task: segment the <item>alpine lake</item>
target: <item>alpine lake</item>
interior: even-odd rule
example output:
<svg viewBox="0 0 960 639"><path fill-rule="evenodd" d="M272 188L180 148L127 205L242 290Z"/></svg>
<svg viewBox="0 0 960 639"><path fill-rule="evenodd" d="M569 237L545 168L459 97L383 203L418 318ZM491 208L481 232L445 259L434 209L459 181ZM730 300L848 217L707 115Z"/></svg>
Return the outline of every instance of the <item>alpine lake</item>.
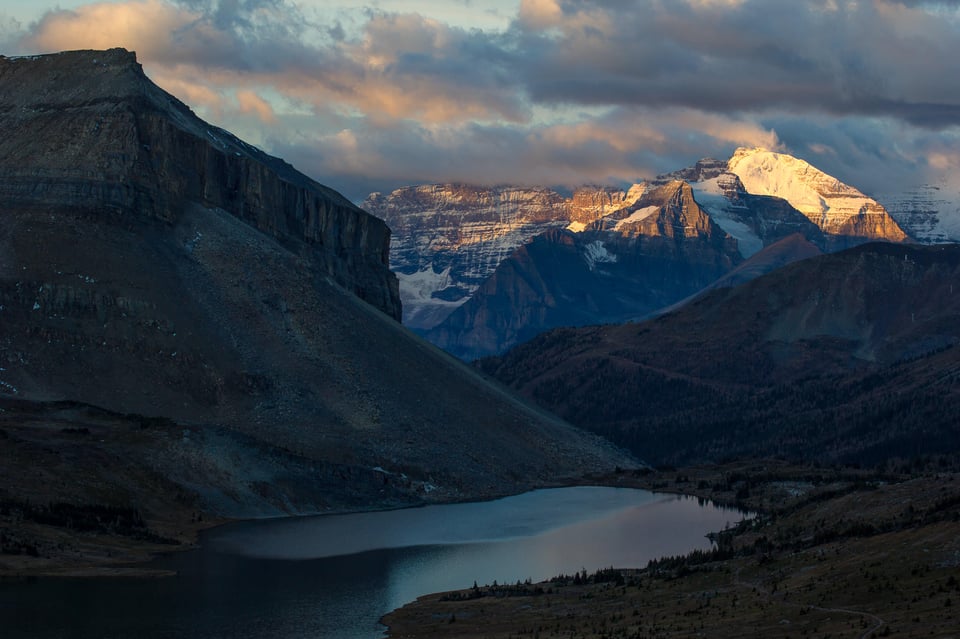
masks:
<svg viewBox="0 0 960 639"><path fill-rule="evenodd" d="M294 638L374 639L386 635L380 617L424 594L494 583L507 584L611 567L641 568L651 559L712 547L706 535L737 523L744 514L694 498L653 493L636 489L585 486L538 490L493 501L431 506L401 510L247 521L215 528L203 534L199 549L163 556L149 566L178 572L170 578L60 579L39 578L0 584L0 626L3 638L229 638L233 639Z"/></svg>

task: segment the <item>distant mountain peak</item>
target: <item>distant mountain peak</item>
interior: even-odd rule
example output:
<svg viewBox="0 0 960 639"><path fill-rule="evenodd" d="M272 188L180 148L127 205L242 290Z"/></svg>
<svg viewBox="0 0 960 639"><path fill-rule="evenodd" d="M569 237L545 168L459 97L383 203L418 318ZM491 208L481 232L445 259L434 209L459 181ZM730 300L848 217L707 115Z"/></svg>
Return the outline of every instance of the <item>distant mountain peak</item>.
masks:
<svg viewBox="0 0 960 639"><path fill-rule="evenodd" d="M655 180L658 183L664 183L673 180L682 180L688 182L694 183L716 178L721 174L727 172L727 161L719 160L712 158L704 158L697 161L693 166L666 174L659 175Z"/></svg>
<svg viewBox="0 0 960 639"><path fill-rule="evenodd" d="M869 239L881 239L898 242L908 240L907 236L882 205L858 190L825 173L803 160L790 155L761 148L739 148L727 163L727 170L737 175L749 194L782 197L827 234Z"/></svg>

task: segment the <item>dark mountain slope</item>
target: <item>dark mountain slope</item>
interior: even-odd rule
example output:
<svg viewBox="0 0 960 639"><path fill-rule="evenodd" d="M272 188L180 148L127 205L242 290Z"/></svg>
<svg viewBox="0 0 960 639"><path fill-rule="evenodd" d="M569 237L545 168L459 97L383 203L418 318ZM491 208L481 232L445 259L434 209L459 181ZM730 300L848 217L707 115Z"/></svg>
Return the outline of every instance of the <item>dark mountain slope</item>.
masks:
<svg viewBox="0 0 960 639"><path fill-rule="evenodd" d="M803 458L874 462L888 457L960 451L960 354L954 346L960 339L960 246L925 247L870 244L843 252L799 261L737 288L715 290L672 313L644 323L559 330L543 335L503 356L482 362L483 369L560 415L644 453L655 463L703 461L742 455L784 455Z"/></svg>
<svg viewBox="0 0 960 639"><path fill-rule="evenodd" d="M15 58L0 58L0 111L7 134L0 139L0 200L7 207L41 212L58 206L124 227L136 220L156 219L172 224L178 222L190 203L217 209L239 218L298 253L302 253L336 281L399 320L400 312L397 278L387 268L390 232L383 222L363 213L338 193L310 179L287 164L200 120L181 102L158 88L145 76L133 53L115 49Z"/></svg>
<svg viewBox="0 0 960 639"><path fill-rule="evenodd" d="M0 60L0 167L0 400L5 410L0 456L8 475L0 485L0 498L54 500L167 505L144 515L160 521L178 507L235 516L364 508L508 493L629 460L604 443L528 406L400 326L396 281L387 268L388 228L331 191L218 129L208 126L146 79L131 53L115 50ZM90 437L65 436L86 429Z"/></svg>

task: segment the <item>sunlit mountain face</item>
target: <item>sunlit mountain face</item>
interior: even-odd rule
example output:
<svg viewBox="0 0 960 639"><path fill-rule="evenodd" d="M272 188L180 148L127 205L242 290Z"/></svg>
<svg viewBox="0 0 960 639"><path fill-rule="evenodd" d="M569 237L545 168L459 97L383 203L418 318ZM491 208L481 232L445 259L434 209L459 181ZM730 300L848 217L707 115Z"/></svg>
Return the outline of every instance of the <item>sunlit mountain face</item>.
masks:
<svg viewBox="0 0 960 639"><path fill-rule="evenodd" d="M362 205L393 228L391 265L398 273L405 310L404 322L446 350L466 360L500 353L550 328L637 320L687 299L767 247L797 233L822 252L832 252L873 239L901 243L908 237L880 203L799 159L759 148L741 148L728 160L703 159L691 166L624 189L580 187L567 197L547 188L499 187L493 189L458 185L429 185L371 194ZM741 280L810 253L780 249L776 260L761 258L738 272Z"/></svg>

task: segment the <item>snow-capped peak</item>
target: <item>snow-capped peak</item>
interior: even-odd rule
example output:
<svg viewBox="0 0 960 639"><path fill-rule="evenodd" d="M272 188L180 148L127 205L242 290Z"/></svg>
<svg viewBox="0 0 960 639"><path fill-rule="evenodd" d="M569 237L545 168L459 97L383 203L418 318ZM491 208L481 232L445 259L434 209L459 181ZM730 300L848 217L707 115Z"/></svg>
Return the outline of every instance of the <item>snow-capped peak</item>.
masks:
<svg viewBox="0 0 960 639"><path fill-rule="evenodd" d="M747 192L758 195L769 195L785 199L826 233L902 241L907 237L881 205L858 190L823 172L799 158L761 148L739 148L728 161L728 170L739 177Z"/></svg>

